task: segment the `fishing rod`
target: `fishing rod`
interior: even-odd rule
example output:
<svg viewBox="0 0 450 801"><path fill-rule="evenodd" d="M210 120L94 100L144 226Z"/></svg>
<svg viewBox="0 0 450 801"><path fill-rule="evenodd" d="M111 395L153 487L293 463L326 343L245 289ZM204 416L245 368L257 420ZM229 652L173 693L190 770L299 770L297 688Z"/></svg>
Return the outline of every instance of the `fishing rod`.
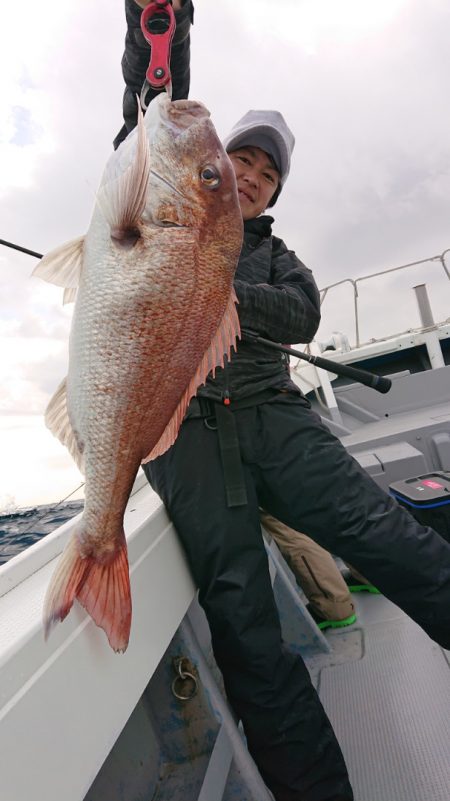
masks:
<svg viewBox="0 0 450 801"><path fill-rule="evenodd" d="M242 329L241 332L244 340L260 343L278 351L297 357L310 363L320 368L336 374L336 375L350 378L383 394L387 393L393 384L390 379L356 368L317 356L311 355L283 345L274 342L261 336L256 332L249 329Z"/></svg>
<svg viewBox="0 0 450 801"><path fill-rule="evenodd" d="M18 251L35 257L39 259L43 258L43 254L37 252L26 248L22 246L18 245L2 239L0 239L0 244Z"/></svg>
<svg viewBox="0 0 450 801"><path fill-rule="evenodd" d="M366 371L309 354L281 345L263 337L250 329L242 329L243 338L249 341L258 342L274 349L307 361L315 366L336 374L336 375L350 378L383 394L387 393L393 384L391 380ZM31 250L4 240L0 238L0 244L9 247L40 259L44 255Z"/></svg>

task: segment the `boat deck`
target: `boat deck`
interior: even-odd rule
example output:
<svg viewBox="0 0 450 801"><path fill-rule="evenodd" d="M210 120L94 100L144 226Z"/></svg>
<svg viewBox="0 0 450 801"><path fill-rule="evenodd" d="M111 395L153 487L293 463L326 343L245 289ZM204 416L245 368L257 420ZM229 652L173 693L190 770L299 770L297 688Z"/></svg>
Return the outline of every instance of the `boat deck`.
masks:
<svg viewBox="0 0 450 801"><path fill-rule="evenodd" d="M343 749L357 801L448 801L450 793L450 653L437 645L396 606L383 596L364 593L353 595L358 621L351 627L325 634L333 653L311 657L308 663L321 698ZM385 491L392 481L437 470L449 471L450 467L450 369L448 365L440 369L394 375L392 390L386 395L380 395L361 385L354 384L335 386L338 423L323 417L345 446Z"/></svg>
<svg viewBox="0 0 450 801"><path fill-rule="evenodd" d="M318 630L307 611L303 594L294 584L292 575L273 545L267 550L284 635L291 648L302 652L314 683L340 742L350 775L356 801L448 801L450 782L450 654L431 641L417 625L384 596L365 593L353 595L358 619L353 626L323 634ZM180 801L268 801L273 797L260 782L246 748L242 730L237 728L228 709L212 655L207 624L200 606L194 601L182 625L170 645L130 720L84 801L102 801L107 788L110 801ZM177 703L169 691L171 666L174 656L185 652L196 666L200 694L186 705ZM144 755L143 760L157 759L160 780L152 784L151 791L140 795L145 782L143 777L123 794L123 776L120 772L125 752ZM165 735L155 737L155 731L165 731ZM294 592L289 599L289 586Z"/></svg>
<svg viewBox="0 0 450 801"><path fill-rule="evenodd" d="M310 666L322 701L342 747L355 793L355 801L448 801L450 793L450 654L431 641L425 633L398 608L383 596L364 594L354 596L358 622L347 629L326 634L333 651L331 655L310 659Z"/></svg>

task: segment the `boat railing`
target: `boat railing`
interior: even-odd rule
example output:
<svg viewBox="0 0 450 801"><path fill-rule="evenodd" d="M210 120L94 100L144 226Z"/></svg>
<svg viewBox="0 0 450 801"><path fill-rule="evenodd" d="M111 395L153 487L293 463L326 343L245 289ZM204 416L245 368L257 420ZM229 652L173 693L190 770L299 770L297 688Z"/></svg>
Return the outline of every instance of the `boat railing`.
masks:
<svg viewBox="0 0 450 801"><path fill-rule="evenodd" d="M354 316L355 322L355 333L356 347L361 347L360 326L360 312L358 303L359 297L359 284L366 281L391 273L419 266L419 265L429 263L438 263L442 268L448 280L450 280L450 272L446 262L446 257L450 252L450 247L440 254L417 261L379 271L368 275L364 275L354 279L347 278L327 286L320 290L320 298L321 306L330 290L342 285L349 283L353 289ZM405 332L402 331L390 336L397 336Z"/></svg>

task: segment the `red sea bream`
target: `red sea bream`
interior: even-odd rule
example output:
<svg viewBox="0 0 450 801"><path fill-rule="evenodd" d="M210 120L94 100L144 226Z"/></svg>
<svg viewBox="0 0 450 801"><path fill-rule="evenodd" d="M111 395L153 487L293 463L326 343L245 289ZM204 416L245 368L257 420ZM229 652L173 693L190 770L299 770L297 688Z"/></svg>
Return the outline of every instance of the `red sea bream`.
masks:
<svg viewBox="0 0 450 801"><path fill-rule="evenodd" d="M70 337L68 374L48 406L45 419L49 428L67 447L86 478L84 513L52 576L44 604L45 630L68 614L75 597L105 632L114 651L126 650L131 624L131 602L127 551L123 525L124 512L139 465L164 453L174 443L189 400L208 375L229 353L240 333L232 281L242 242L242 224L233 169L203 105L190 101L171 101L163 93L152 102L144 119L140 114L138 126L110 158L105 168L88 234L44 256L34 273L65 288L66 299L76 298Z"/></svg>

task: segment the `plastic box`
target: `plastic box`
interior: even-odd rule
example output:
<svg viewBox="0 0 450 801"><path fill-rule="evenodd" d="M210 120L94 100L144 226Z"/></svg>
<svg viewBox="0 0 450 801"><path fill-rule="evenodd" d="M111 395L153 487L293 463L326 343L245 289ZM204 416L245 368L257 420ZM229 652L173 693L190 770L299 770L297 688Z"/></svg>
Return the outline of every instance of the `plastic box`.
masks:
<svg viewBox="0 0 450 801"><path fill-rule="evenodd" d="M442 472L435 472L395 482L389 485L390 494L403 506L423 525L430 526L450 543L450 473Z"/></svg>

